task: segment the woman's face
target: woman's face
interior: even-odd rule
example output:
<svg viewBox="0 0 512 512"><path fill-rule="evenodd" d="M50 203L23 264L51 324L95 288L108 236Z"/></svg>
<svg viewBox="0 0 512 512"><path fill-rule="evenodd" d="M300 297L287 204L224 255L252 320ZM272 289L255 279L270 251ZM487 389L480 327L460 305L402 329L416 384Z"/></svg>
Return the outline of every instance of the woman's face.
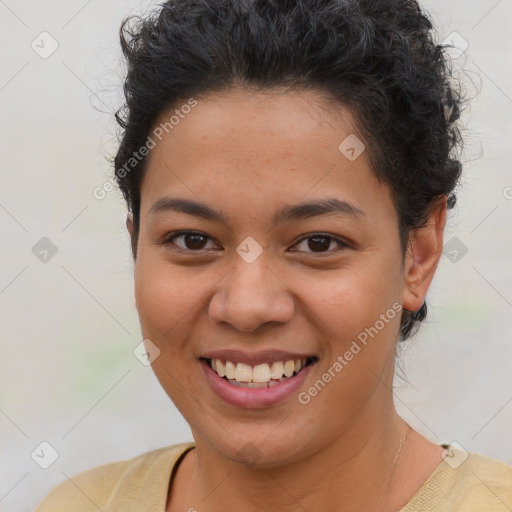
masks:
<svg viewBox="0 0 512 512"><path fill-rule="evenodd" d="M161 350L152 367L162 386L188 422L198 446L202 444L225 458L250 462L266 467L292 462L329 446L344 434L357 438L356 430L367 436L392 406L391 387L395 347L400 325L400 306L408 307L411 295L406 277L409 263L402 264L397 214L388 188L378 181L371 169L367 153L358 145L350 111L340 106L332 107L314 92L252 93L236 89L199 100L194 108L180 110L179 121L161 135L151 153L141 191L140 227L135 270L136 299L143 336ZM211 359L220 359L219 373L228 372L232 383L211 369ZM288 378L282 373L298 371L297 375ZM174 111L158 120L166 123Z"/></svg>

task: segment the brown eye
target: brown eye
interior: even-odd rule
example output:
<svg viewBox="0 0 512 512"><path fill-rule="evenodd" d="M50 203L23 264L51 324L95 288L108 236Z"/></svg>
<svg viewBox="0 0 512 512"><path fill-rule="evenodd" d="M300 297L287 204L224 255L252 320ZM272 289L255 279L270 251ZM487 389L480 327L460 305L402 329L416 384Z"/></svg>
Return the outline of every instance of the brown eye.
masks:
<svg viewBox="0 0 512 512"><path fill-rule="evenodd" d="M315 253L321 253L334 252L334 250L329 250L332 243L337 244L341 248L347 247L347 245L341 241L331 236L320 234L316 234L303 239L295 246L300 246L300 244L303 244L303 249L298 249L299 251Z"/></svg>
<svg viewBox="0 0 512 512"><path fill-rule="evenodd" d="M209 240L208 236L201 233L195 232L179 232L172 235L165 240L164 244L168 245L169 244L175 245L181 249L188 251L198 251L202 250L207 249L206 245ZM181 243L174 242L181 239Z"/></svg>
<svg viewBox="0 0 512 512"><path fill-rule="evenodd" d="M313 237L308 239L308 248L315 252L322 252L328 250L331 244L331 239L328 237Z"/></svg>
<svg viewBox="0 0 512 512"><path fill-rule="evenodd" d="M201 235L195 234L186 234L188 235L184 235L184 241L187 248L194 250L203 249L206 242L206 237Z"/></svg>

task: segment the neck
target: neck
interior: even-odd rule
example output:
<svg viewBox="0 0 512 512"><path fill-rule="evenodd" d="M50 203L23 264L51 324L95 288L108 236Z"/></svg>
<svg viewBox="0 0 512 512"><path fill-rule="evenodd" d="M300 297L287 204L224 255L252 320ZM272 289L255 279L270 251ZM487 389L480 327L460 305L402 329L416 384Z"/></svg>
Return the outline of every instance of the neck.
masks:
<svg viewBox="0 0 512 512"><path fill-rule="evenodd" d="M264 469L246 466L221 456L202 439L196 439L196 449L189 453L188 466L184 476L181 497L174 501L172 510L208 510L212 512L237 509L251 511L278 509L284 512L295 511L301 508L312 512L330 510L334 502L337 509L356 511L378 510L382 511L396 510L407 501L409 491L404 488L404 471L397 470L406 455L410 428L397 414L393 406L388 404L384 411L380 407L377 414L370 415L375 408L370 407L342 433L321 449L302 459L286 465Z"/></svg>

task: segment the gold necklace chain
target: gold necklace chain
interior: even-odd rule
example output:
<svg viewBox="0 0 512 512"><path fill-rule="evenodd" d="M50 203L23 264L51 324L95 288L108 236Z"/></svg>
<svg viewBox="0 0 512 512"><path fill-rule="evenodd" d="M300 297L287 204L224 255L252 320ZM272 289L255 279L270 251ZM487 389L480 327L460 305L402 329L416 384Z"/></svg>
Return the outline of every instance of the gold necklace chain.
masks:
<svg viewBox="0 0 512 512"><path fill-rule="evenodd" d="M399 446L394 458L393 462L393 466L395 467L401 455L402 449L409 434L411 429L411 428L409 424L405 434L402 435L400 441ZM394 467L393 470L394 472Z"/></svg>

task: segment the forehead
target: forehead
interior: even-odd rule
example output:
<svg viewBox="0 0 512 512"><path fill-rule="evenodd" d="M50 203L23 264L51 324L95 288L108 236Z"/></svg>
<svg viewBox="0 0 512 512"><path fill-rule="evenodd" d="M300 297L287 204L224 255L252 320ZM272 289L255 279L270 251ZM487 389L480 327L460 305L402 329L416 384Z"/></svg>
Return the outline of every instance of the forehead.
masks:
<svg viewBox="0 0 512 512"><path fill-rule="evenodd" d="M168 132L172 132L174 138L166 138L169 143L174 139L176 146L186 138L188 143L215 144L226 142L222 150L243 153L251 149L257 152L266 149L283 152L297 149L297 144L302 143L304 151L314 144L316 152L324 147L327 151L333 142L324 138L328 131L335 139L347 133L355 133L354 118L349 108L333 101L327 94L311 90L291 91L279 89L265 90L249 90L241 88L234 88L227 91L214 93L198 98L196 106L187 113L173 119L175 123ZM178 114L188 100L184 100L176 103L171 110L161 114L155 125L163 127L173 113ZM239 146L231 147L234 141L239 142Z"/></svg>
<svg viewBox="0 0 512 512"><path fill-rule="evenodd" d="M172 127L165 130L150 153L141 193L142 204L141 213L148 210L164 191L195 196L204 201L214 194L218 203L222 203L226 193L235 194L249 206L251 197L266 197L271 205L281 198L296 202L308 194L320 195L337 191L344 195L350 195L353 202L364 196L389 195L375 176L361 136L356 133L354 115L348 108L328 100L327 96L314 91L248 91L243 88L198 98L194 108L179 110L188 100L175 104L171 110L162 114L152 129L163 127L174 115ZM354 155L344 152L355 141L358 158L347 158Z"/></svg>

